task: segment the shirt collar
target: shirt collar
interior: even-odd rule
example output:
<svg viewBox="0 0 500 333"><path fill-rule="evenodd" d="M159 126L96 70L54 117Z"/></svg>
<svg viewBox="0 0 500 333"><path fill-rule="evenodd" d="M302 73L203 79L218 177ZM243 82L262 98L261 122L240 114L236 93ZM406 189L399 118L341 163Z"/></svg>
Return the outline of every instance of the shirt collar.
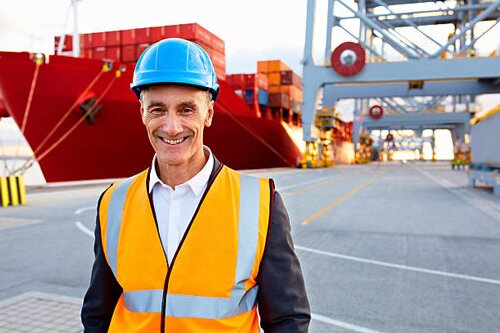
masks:
<svg viewBox="0 0 500 333"><path fill-rule="evenodd" d="M206 163L202 169L194 176L183 184L177 185L180 186L185 185L189 186L195 195L198 197L202 194L207 184L213 169L214 163L214 159L213 155L211 151L207 146L203 146L204 152L208 153L209 157ZM158 175L156 168L156 155L155 155L152 162L149 180L149 191L150 193L158 182L160 185L169 186L162 182Z"/></svg>

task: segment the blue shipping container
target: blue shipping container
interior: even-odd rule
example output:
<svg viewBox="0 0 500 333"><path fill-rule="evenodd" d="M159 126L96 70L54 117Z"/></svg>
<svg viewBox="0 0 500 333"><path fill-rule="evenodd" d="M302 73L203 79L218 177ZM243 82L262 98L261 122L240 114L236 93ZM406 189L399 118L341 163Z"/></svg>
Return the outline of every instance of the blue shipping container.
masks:
<svg viewBox="0 0 500 333"><path fill-rule="evenodd" d="M258 91L258 103L261 105L268 105L268 98L269 96L267 91L260 89Z"/></svg>
<svg viewBox="0 0 500 333"><path fill-rule="evenodd" d="M257 101L258 99L258 104L263 105L267 105L268 103L268 98L269 96L267 91L260 89L258 91ZM252 104L254 100L254 90L245 90L244 93L244 97L245 103L250 104Z"/></svg>

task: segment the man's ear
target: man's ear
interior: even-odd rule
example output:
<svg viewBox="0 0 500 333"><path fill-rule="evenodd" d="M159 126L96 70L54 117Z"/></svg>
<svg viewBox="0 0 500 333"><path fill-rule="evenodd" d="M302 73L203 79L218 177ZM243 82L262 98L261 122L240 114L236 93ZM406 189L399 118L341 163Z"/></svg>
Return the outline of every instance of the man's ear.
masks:
<svg viewBox="0 0 500 333"><path fill-rule="evenodd" d="M210 127L211 125L214 113L214 101L210 101L207 111L207 115L205 121L205 127Z"/></svg>

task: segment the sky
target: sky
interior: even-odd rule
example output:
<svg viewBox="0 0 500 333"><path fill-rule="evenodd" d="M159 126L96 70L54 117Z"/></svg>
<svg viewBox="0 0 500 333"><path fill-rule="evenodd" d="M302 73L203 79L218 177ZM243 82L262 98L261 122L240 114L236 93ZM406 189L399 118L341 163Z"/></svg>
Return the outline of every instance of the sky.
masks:
<svg viewBox="0 0 500 333"><path fill-rule="evenodd" d="M244 72L256 72L256 60L276 59L280 58L297 72L302 73L301 61L305 35L306 7L306 0L254 0L250 1L220 0L211 1L191 0L174 1L170 0L143 0L139 1L121 0L83 0L78 2L78 26L81 33L135 28L197 22L224 40L226 45L227 73ZM69 7L69 0L18 0L0 0L0 50L17 50L48 51L52 49L52 36L59 35L64 31L71 33L73 24L71 18L67 30L64 29Z"/></svg>

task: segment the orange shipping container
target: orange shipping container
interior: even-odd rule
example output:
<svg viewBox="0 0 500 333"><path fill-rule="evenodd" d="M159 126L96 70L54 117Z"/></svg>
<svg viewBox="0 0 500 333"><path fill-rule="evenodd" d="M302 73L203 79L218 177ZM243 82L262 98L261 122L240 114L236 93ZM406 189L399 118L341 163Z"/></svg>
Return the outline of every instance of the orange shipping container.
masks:
<svg viewBox="0 0 500 333"><path fill-rule="evenodd" d="M291 70L287 65L280 60L268 60L266 61L258 61L257 65L259 74L260 73L269 73L274 72L287 71Z"/></svg>
<svg viewBox="0 0 500 333"><path fill-rule="evenodd" d="M270 72L267 74L268 82L269 86L279 86L281 81L280 74L280 72Z"/></svg>

